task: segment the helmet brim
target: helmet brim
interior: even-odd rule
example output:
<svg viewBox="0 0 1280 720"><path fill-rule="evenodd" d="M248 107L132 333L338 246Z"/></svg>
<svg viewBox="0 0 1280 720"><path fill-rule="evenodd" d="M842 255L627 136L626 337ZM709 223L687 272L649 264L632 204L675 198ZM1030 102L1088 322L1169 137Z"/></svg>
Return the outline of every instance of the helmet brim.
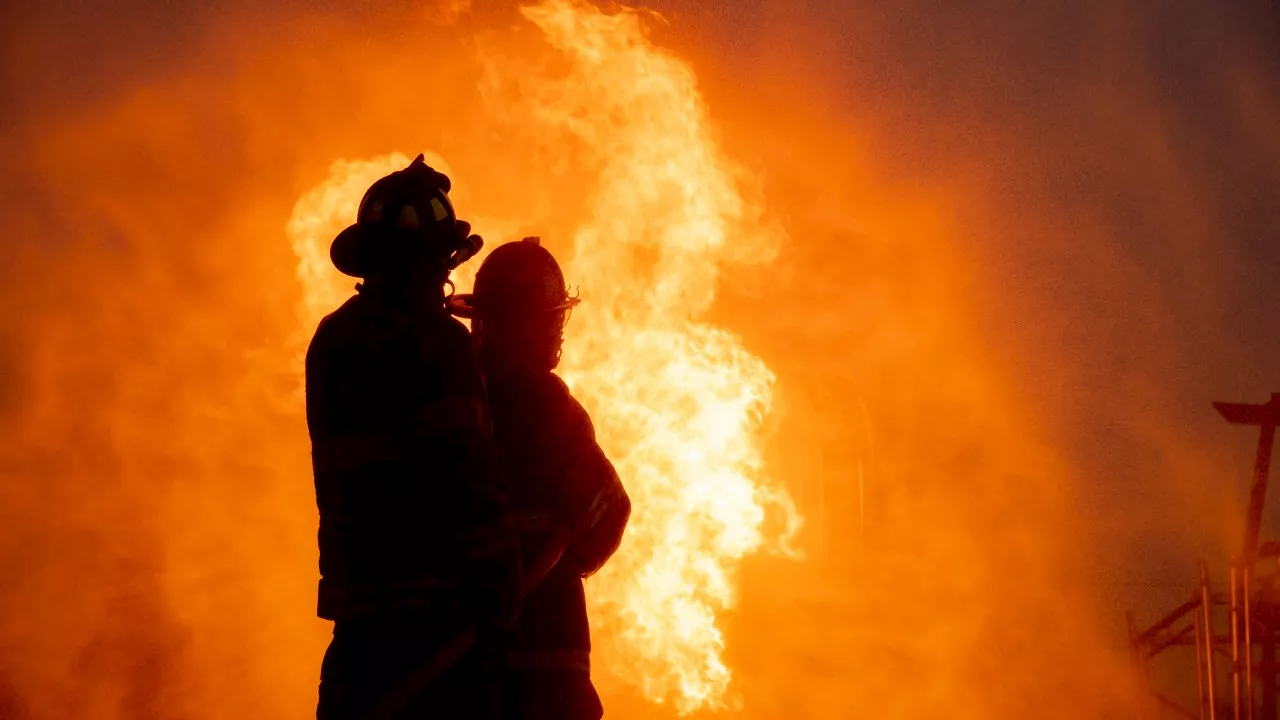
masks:
<svg viewBox="0 0 1280 720"><path fill-rule="evenodd" d="M474 294L455 294L446 301L448 312L456 317L468 319L475 319L482 314L476 304L476 298ZM580 304L581 298L571 298L546 310L550 312L568 311Z"/></svg>
<svg viewBox="0 0 1280 720"><path fill-rule="evenodd" d="M330 258L335 267L346 276L365 279L372 273L373 265L370 251L371 243L369 229L359 224L353 224L345 229L336 236L330 247Z"/></svg>
<svg viewBox="0 0 1280 720"><path fill-rule="evenodd" d="M581 303L581 299L576 297L566 299L564 302L547 309L551 312L557 312L570 310Z"/></svg>

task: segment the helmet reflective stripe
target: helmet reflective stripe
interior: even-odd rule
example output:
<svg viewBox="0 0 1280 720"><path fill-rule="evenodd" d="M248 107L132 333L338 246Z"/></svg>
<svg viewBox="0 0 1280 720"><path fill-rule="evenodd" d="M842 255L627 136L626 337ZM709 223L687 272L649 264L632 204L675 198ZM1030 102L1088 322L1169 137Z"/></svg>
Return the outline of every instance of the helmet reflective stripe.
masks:
<svg viewBox="0 0 1280 720"><path fill-rule="evenodd" d="M420 225L417 212L412 205L404 205L401 209L397 223L397 227L403 229L417 229Z"/></svg>
<svg viewBox="0 0 1280 720"><path fill-rule="evenodd" d="M431 197L430 202L435 218L437 222L445 220L452 215L452 209L445 206L448 201L447 196L444 196L444 201L437 197Z"/></svg>

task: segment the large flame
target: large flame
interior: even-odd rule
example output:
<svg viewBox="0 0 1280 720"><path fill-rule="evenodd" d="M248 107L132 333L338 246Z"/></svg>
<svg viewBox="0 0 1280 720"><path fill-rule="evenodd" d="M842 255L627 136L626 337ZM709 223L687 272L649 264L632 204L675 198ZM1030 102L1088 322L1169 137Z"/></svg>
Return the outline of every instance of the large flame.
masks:
<svg viewBox="0 0 1280 720"><path fill-rule="evenodd" d="M773 373L732 334L699 319L713 302L719 268L723 262L767 260L780 237L758 223L759 206L748 198L746 176L727 159L714 140L690 67L648 42L640 15L626 10L610 16L572 0L550 0L522 11L569 62L568 71L554 77L522 76L523 101L500 107L562 142L593 184L585 214L577 219L567 276L580 283L585 301L569 326L563 374L594 417L601 443L616 464L633 499L634 511L621 552L589 585L598 652L613 673L637 685L647 699L673 703L680 712L723 705L731 674L722 657L724 641L718 617L734 600L733 571L738 560L765 547L780 547L799 520L784 489L764 474L761 425L770 407ZM365 161L336 161L327 180L300 198L287 228L305 288L304 322L306 329L349 294L351 281L336 274L327 261L328 241L352 217L362 191L377 177L408 162L405 153L396 153ZM480 218L475 225L493 241L516 239L492 234L517 224ZM780 532L765 533L766 514L779 510ZM485 190L458 176L456 184L479 196ZM475 263L454 280L463 288L474 274Z"/></svg>
<svg viewBox="0 0 1280 720"><path fill-rule="evenodd" d="M634 498L636 508L625 552L604 570L594 593L598 606L617 610L624 666L640 680L650 698L673 697L682 711L721 701L729 680L715 613L733 602L732 562L762 545L761 528L768 499L786 497L764 478L757 427L769 406L773 374L730 333L695 320L713 300L719 262L733 257L760 257L775 239L742 223L749 213L730 166L711 137L691 69L646 41L637 14L607 16L558 0L524 11L573 62L542 106L553 122L567 125L585 150L585 161L598 172L599 183L585 221L577 231L569 275L585 284L581 326L569 334L566 377L597 417L603 445L613 456Z"/></svg>

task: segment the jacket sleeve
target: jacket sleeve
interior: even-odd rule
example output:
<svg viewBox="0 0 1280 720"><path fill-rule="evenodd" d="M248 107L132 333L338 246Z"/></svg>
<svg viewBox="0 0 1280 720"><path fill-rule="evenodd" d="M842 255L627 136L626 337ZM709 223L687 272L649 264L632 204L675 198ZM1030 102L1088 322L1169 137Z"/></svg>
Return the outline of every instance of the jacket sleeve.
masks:
<svg viewBox="0 0 1280 720"><path fill-rule="evenodd" d="M564 388L561 439L565 451L559 454L563 462L562 473L569 491L569 524L573 531L562 561L571 564L580 576L586 577L598 571L619 548L631 511L630 500L614 467L597 442L593 424L587 412Z"/></svg>

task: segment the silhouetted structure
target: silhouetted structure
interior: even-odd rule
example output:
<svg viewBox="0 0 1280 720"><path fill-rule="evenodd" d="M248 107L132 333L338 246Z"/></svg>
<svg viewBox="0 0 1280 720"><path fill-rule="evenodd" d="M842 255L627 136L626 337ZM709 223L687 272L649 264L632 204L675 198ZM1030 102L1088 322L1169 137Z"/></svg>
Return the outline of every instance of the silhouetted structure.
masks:
<svg viewBox="0 0 1280 720"><path fill-rule="evenodd" d="M1213 720L1230 716L1234 720L1277 719L1277 636L1280 632L1280 547L1280 541L1258 544L1276 426L1280 424L1280 393L1273 393L1269 402L1258 405L1216 402L1214 406L1229 423L1259 427L1259 437L1241 552L1229 565L1227 592L1214 592L1207 563L1199 561L1199 585L1192 597L1145 630L1138 629L1132 613L1127 616L1132 662L1150 702L1143 705L1145 713L1157 718L1166 707L1183 717ZM1178 646L1194 647L1199 695L1199 710L1193 713L1151 688L1147 661L1167 650ZM1225 665L1229 670L1231 692L1229 700L1220 700L1219 669ZM1225 609L1226 633L1219 634L1215 608Z"/></svg>

